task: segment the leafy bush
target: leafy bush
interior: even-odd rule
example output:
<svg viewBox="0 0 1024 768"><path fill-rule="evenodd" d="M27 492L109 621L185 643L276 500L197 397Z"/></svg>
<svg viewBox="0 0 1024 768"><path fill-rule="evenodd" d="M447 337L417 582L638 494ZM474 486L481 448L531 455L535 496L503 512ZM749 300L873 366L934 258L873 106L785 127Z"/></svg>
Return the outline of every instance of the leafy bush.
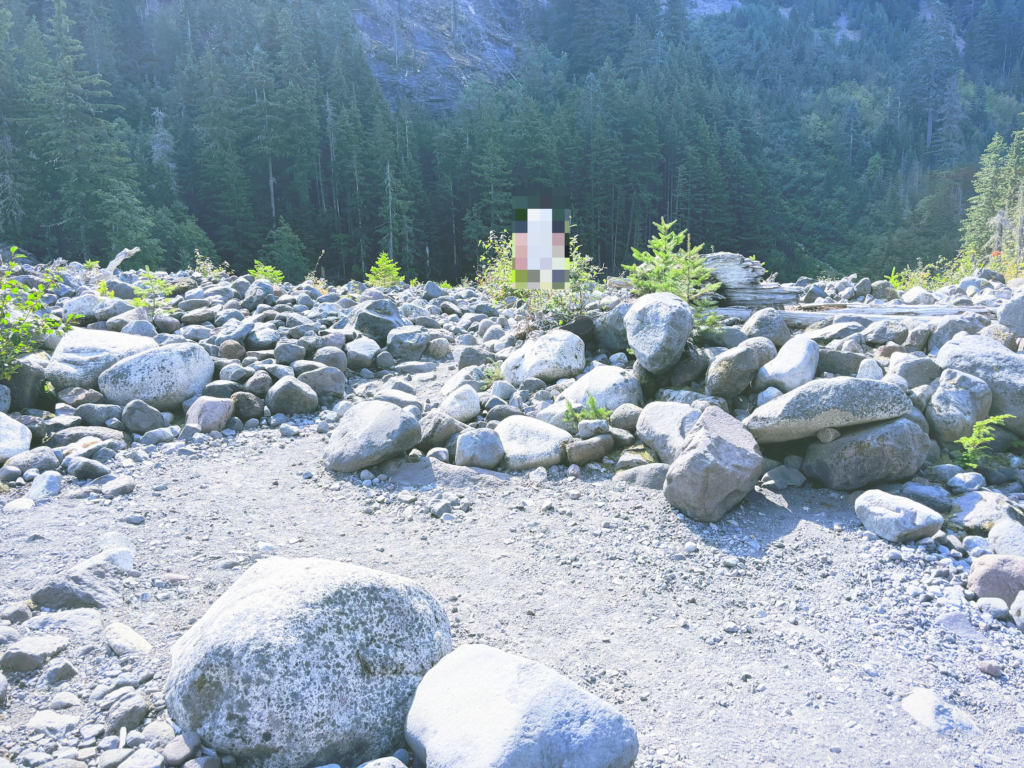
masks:
<svg viewBox="0 0 1024 768"><path fill-rule="evenodd" d="M549 290L520 288L515 285L515 263L512 237L506 231L499 235L492 231L488 239L479 243L482 251L479 257L476 282L476 287L487 295L493 302L501 304L510 298L520 299L525 303L532 325L539 327L561 324L583 313L601 269L592 263L592 259L582 253L577 236L571 236L567 259L566 288Z"/></svg>
<svg viewBox="0 0 1024 768"><path fill-rule="evenodd" d="M114 296L113 292L108 286L105 279L98 284L97 289L98 293L101 297L108 298L113 298Z"/></svg>
<svg viewBox="0 0 1024 768"><path fill-rule="evenodd" d="M285 278L284 273L272 266L265 264L258 260L255 260L253 268L247 273L258 279L266 279L273 283L279 284L284 282Z"/></svg>
<svg viewBox="0 0 1024 768"><path fill-rule="evenodd" d="M504 379L500 363L493 363L484 368L484 380L487 389L496 382Z"/></svg>
<svg viewBox="0 0 1024 768"><path fill-rule="evenodd" d="M714 274L700 254L704 244L693 246L688 231L674 232L675 221L666 223L663 217L660 222L653 222L658 232L649 241L647 251L632 250L636 265L623 265L635 294L640 296L657 292L671 292L684 299L694 310L695 330L710 330L720 325L720 317L712 311L716 306L711 296L721 285L712 282Z"/></svg>
<svg viewBox="0 0 1024 768"><path fill-rule="evenodd" d="M45 294L56 289L58 280L56 274L50 271L45 272L42 282L33 288L16 279L14 260L22 257L17 254L17 248L11 248L11 261L5 262L0 258L0 380L8 380L20 367L19 358L39 349L43 337L47 334L66 331L68 326L59 318L49 314L49 310L43 302Z"/></svg>
<svg viewBox="0 0 1024 768"><path fill-rule="evenodd" d="M95 260L89 260L84 263L85 270L90 271L99 270L100 266L100 262Z"/></svg>
<svg viewBox="0 0 1024 768"><path fill-rule="evenodd" d="M211 258L203 255L199 249L195 249L193 259L193 267L195 271L200 273L203 278L208 280L217 281L232 275L230 266L227 262L223 262L219 267L214 264Z"/></svg>
<svg viewBox="0 0 1024 768"><path fill-rule="evenodd" d="M134 306L144 308L152 315L169 304L168 297L173 290L168 280L151 271L148 266L142 272L135 288L137 296L132 302Z"/></svg>
<svg viewBox="0 0 1024 768"><path fill-rule="evenodd" d="M990 417L976 423L973 428L972 435L958 439L956 442L963 446L964 450L959 459L960 464L967 468L976 469L990 451L990 445L995 438L994 433L994 427L1013 417L1007 414Z"/></svg>
<svg viewBox="0 0 1024 768"><path fill-rule="evenodd" d="M367 284L373 287L386 288L394 286L402 282L402 275L398 264L385 252L381 252L378 257L376 263L372 266L366 279Z"/></svg>

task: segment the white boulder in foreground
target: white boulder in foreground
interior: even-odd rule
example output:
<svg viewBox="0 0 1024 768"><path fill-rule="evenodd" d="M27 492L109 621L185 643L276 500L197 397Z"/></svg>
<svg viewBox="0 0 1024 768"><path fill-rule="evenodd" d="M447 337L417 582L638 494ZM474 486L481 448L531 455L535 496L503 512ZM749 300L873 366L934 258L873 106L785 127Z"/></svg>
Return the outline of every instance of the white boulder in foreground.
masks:
<svg viewBox="0 0 1024 768"><path fill-rule="evenodd" d="M406 737L419 763L435 768L541 768L552 766L579 768L629 768L638 754L638 739L634 728L617 710L553 670L533 661L482 645L462 645L438 663L420 683L407 718Z"/></svg>
<svg viewBox="0 0 1024 768"><path fill-rule="evenodd" d="M406 714L420 678L452 649L448 619L436 600L410 580L382 572L319 558L288 559L276 557L259 561L243 574L174 645L166 689L167 710L180 728L198 732L204 744L223 754L230 754L251 768L292 768L296 766L357 765L401 748Z"/></svg>

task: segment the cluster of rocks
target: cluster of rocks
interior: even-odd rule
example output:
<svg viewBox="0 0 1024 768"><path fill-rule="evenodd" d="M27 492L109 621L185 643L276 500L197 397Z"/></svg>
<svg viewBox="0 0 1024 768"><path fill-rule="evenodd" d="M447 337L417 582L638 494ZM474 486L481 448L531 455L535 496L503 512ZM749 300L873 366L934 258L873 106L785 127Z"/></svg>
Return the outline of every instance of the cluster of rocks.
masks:
<svg viewBox="0 0 1024 768"><path fill-rule="evenodd" d="M314 285L282 286L251 277L208 280L190 272L167 277L176 295L156 312L129 303L144 288L139 274L111 273L102 297L85 272L71 264L49 302L53 311L82 324L29 357L0 391L0 480L14 492L4 511L24 511L56 497L111 498L132 493L135 483L115 470L171 449L190 456L202 444L262 428L293 437L307 424L327 440L325 469L371 488L421 467L440 477L457 468L474 482L527 472L530 480L613 476L619 484L658 490L682 516L717 523L755 488L776 492L809 484L844 492L865 490L856 500L856 515L873 536L935 554L934 567L965 576L965 595L989 620L1024 627L1024 492L1021 460L1008 451L1024 433L1024 286L985 270L943 291L901 293L882 281L805 282L804 303L848 302L948 306L948 314L887 319L844 310L798 333L775 308L711 329L696 328L692 309L674 294L655 293L635 300L612 288L594 289L585 314L550 331L531 331L535 318L515 299L498 305L473 288L408 287L378 290L356 282L326 291ZM75 746L43 755L105 767L231 767L232 759L263 766L357 764L395 754L400 762L430 754L432 765L531 765L536 755L594 754L593 765L628 766L637 755L636 734L620 714L547 668L483 645L453 649L446 616L431 596L409 581L336 563L271 559L254 565L176 645L166 684L167 721L158 730L144 673L96 695L99 715L85 726L46 712L37 731L58 742L76 732ZM3 609L7 624L70 616L111 605L117 580L132 575L131 549L117 544L38 586L27 602ZM13 675L56 676L66 644L57 630L22 638L5 650L0 664ZM977 467L959 467L957 441L994 414L1009 417L994 432L991 455ZM109 648L145 657L145 641L124 624L101 630ZM456 371L431 398L423 390L451 361ZM452 506L441 497L431 512L443 519ZM478 710L482 699L504 702L485 714ZM127 708L133 714L112 726L109 718Z"/></svg>
<svg viewBox="0 0 1024 768"><path fill-rule="evenodd" d="M156 670L150 643L123 622L104 623L99 609L113 606L117 580L132 573L134 552L126 538L113 536L99 554L74 567L64 583L42 585L27 600L0 607L5 627L0 667L0 706L4 705L9 684L52 691L25 726L34 744L18 753L18 763L29 768L163 768L230 768L238 764L268 768L298 765L342 765L393 768L418 760L418 765L531 765L553 760L558 763L588 755L588 766L627 768L638 755L637 733L618 711L563 676L536 662L481 644L464 645L453 651L448 616L437 600L412 581L383 572L316 558L266 558L249 568L172 647L169 667ZM92 641L103 643L117 660L107 669L88 669ZM65 657L70 645L84 644L74 662ZM83 686L86 677L101 678L93 687ZM73 574L87 574L80 584Z"/></svg>
<svg viewBox="0 0 1024 768"><path fill-rule="evenodd" d="M801 290L800 301L805 305L843 303L921 306L962 307L1000 307L1006 299L1011 298L1013 286L1008 286L1005 277L997 271L982 267L953 285L946 285L932 291L919 286L904 290L898 290L887 280L872 280L853 274L838 280L813 280L804 276L792 286ZM1018 322L1022 317L1017 309Z"/></svg>

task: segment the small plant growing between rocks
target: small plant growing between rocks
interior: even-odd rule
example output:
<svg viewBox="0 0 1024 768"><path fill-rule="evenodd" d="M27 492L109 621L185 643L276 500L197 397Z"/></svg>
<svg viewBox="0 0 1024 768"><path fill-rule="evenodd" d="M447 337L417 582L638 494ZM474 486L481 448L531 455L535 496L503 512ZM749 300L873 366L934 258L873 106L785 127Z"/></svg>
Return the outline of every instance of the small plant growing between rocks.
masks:
<svg viewBox="0 0 1024 768"><path fill-rule="evenodd" d="M487 388L491 387L495 382L505 379L499 363L492 363L484 369L485 382Z"/></svg>
<svg viewBox="0 0 1024 768"><path fill-rule="evenodd" d="M213 281L218 281L226 277L231 275L230 267L226 262L222 262L221 266L216 266L209 257L205 256L197 249L194 250L194 269L205 279Z"/></svg>
<svg viewBox="0 0 1024 768"><path fill-rule="evenodd" d="M581 421L598 420L605 420L609 419L611 415L611 411L598 405L594 396L588 393L585 403L577 409L569 402L565 416L573 425L578 425Z"/></svg>
<svg viewBox="0 0 1024 768"><path fill-rule="evenodd" d="M0 381L8 380L20 367L19 358L39 349L42 339L46 334L67 331L67 324L50 313L43 300L46 293L55 289L58 281L55 274L47 270L42 281L33 287L17 280L15 260L21 258L16 247L12 247L10 261L0 260Z"/></svg>
<svg viewBox="0 0 1024 768"><path fill-rule="evenodd" d="M986 458L990 451L990 445L994 440L994 427L1013 417L1007 414L990 417L976 423L973 428L972 435L961 438L955 442L963 446L964 450L959 459L960 464L966 468L976 469L982 461Z"/></svg>
<svg viewBox="0 0 1024 768"><path fill-rule="evenodd" d="M138 295L132 302L134 306L144 308L152 315L169 304L168 298L173 289L168 280L159 276L148 268L141 271L141 276L136 286L136 291Z"/></svg>
<svg viewBox="0 0 1024 768"><path fill-rule="evenodd" d="M385 252L381 252L376 262L371 268L366 280L367 284L373 287L386 288L396 285L402 282L402 278L399 265Z"/></svg>
<svg viewBox="0 0 1024 768"><path fill-rule="evenodd" d="M284 283L285 277L282 271L268 264L264 264L262 261L256 260L253 267L248 273L257 279L265 279L276 284Z"/></svg>

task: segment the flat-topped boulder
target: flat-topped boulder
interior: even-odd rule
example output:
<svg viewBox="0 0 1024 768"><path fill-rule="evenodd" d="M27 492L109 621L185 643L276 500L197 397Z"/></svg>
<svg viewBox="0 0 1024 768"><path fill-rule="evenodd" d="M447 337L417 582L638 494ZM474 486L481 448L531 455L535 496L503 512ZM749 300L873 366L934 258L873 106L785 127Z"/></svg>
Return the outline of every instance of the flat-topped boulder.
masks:
<svg viewBox="0 0 1024 768"><path fill-rule="evenodd" d="M909 413L912 406L910 399L899 387L883 381L842 377L830 379L817 379L801 386L758 407L743 423L759 443L777 443L809 437L826 428L843 428L898 418Z"/></svg>

